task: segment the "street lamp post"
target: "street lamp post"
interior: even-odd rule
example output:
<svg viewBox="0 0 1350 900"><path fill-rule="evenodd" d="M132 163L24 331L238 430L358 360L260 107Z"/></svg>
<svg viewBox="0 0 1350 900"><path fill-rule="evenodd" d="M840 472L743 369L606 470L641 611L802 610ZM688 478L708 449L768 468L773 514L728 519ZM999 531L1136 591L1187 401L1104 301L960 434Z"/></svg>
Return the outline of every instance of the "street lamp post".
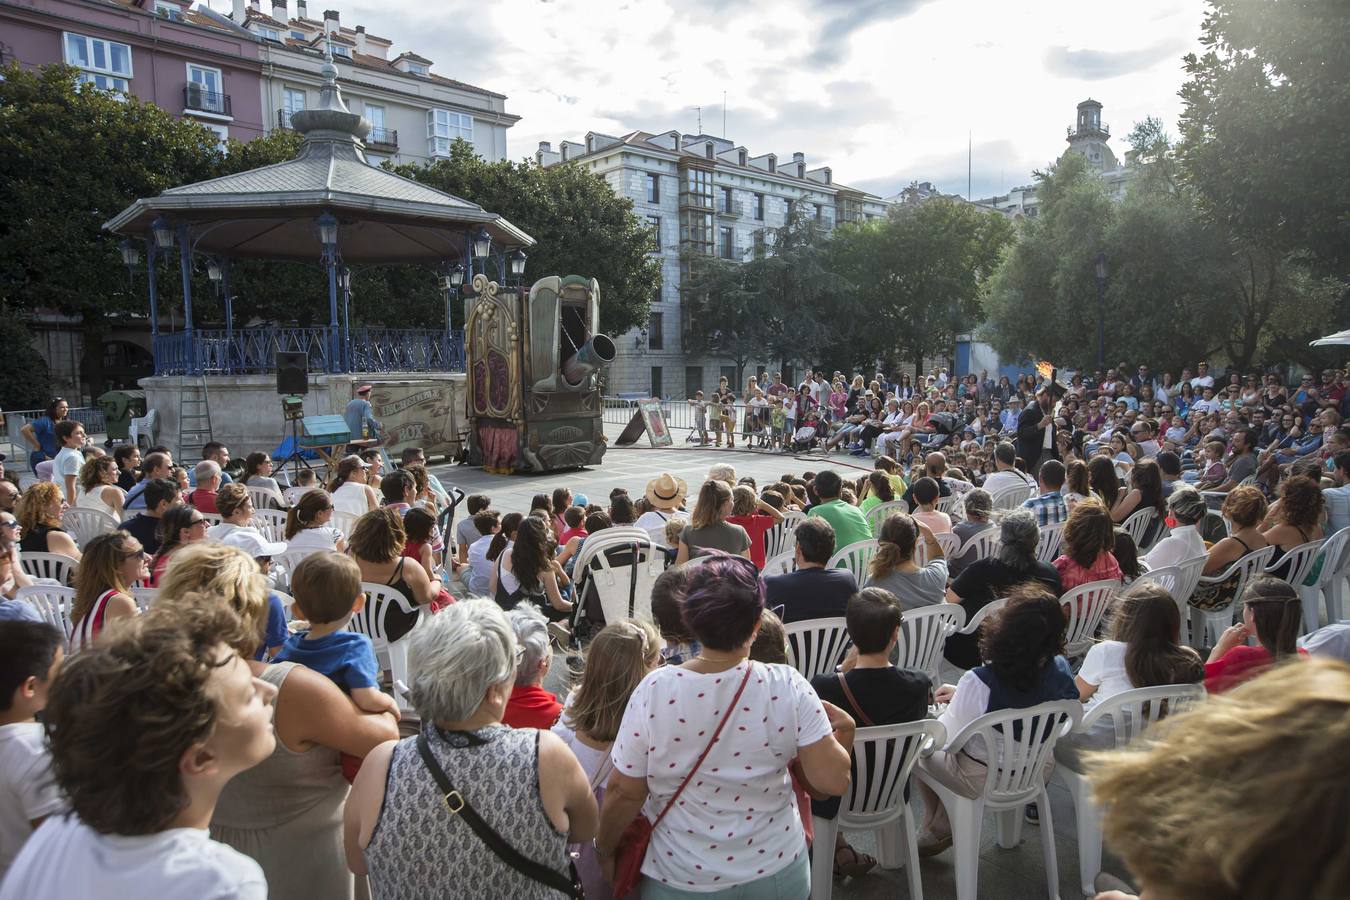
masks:
<svg viewBox="0 0 1350 900"><path fill-rule="evenodd" d="M339 372L338 321L338 306L337 299L338 291L337 254L338 220L330 213L326 212L316 219L322 251L322 259L327 271L329 287L330 313L330 322L328 372Z"/></svg>
<svg viewBox="0 0 1350 900"><path fill-rule="evenodd" d="M1104 354L1104 290L1106 275L1106 258L1104 252L1099 252L1096 257L1095 264L1095 269L1098 291L1098 342L1097 365L1099 370L1105 371Z"/></svg>

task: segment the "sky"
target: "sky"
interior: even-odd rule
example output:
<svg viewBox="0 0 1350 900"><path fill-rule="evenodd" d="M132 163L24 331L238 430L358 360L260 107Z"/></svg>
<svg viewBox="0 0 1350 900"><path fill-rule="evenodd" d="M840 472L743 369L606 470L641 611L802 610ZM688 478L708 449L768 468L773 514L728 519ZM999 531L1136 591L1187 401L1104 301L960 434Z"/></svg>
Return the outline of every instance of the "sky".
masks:
<svg viewBox="0 0 1350 900"><path fill-rule="evenodd" d="M835 180L887 197L914 181L933 181L942 192L966 195L968 144L976 199L1023 184L1063 152L1065 130L1074 123L1076 103L1090 97L1102 103L1117 157L1134 122L1157 115L1175 136L1184 54L1198 49L1205 0L1136 0L1114 4L1059 0L581 0L341 0L330 0L348 27L363 23L369 32L395 40L393 54L409 48L435 61L433 71L507 95L507 111L523 117L508 133L508 154L514 159L532 155L540 141L582 140L589 130L617 136L634 130L698 132L700 105L704 132L728 137L754 154L804 152L809 167L832 165Z"/></svg>

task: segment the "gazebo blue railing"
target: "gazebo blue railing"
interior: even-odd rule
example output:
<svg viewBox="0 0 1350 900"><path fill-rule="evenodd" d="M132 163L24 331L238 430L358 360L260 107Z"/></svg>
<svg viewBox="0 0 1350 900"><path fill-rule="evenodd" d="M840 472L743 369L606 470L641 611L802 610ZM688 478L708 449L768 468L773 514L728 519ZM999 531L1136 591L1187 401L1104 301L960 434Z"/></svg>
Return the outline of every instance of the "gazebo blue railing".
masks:
<svg viewBox="0 0 1350 900"><path fill-rule="evenodd" d="M276 352L307 352L310 372L465 371L464 332L429 329L358 328L351 332L348 346L344 348L340 331L327 326L208 329L158 334L153 337L156 375L193 375L205 372L237 375L274 373ZM340 358L330 359L330 348L336 349Z"/></svg>

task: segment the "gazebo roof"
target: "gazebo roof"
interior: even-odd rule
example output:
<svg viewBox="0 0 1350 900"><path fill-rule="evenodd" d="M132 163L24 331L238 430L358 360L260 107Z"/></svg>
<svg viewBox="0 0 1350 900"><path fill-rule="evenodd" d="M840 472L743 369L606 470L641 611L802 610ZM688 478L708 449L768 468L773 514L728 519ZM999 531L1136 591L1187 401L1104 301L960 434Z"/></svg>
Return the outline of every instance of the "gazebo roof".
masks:
<svg viewBox="0 0 1350 900"><path fill-rule="evenodd" d="M158 216L188 227L195 251L240 258L315 260L322 252L314 219L327 211L339 220L338 249L346 263L403 262L433 263L461 257L470 232L484 226L498 247L528 247L535 243L531 237L505 219L473 203L367 163L362 140L370 131L370 123L345 108L336 79L337 71L330 58L323 68L325 80L318 109L294 112L293 124L306 138L296 159L163 191L158 197L137 200L103 226L121 235L145 236Z"/></svg>

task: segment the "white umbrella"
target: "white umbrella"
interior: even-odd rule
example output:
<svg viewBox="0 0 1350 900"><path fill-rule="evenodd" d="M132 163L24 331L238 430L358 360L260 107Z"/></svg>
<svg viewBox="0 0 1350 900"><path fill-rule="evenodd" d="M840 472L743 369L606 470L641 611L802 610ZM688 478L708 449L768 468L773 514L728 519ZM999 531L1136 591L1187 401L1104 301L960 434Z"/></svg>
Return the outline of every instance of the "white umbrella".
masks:
<svg viewBox="0 0 1350 900"><path fill-rule="evenodd" d="M1309 346L1319 346L1350 345L1350 330L1344 330L1318 339L1311 342Z"/></svg>

